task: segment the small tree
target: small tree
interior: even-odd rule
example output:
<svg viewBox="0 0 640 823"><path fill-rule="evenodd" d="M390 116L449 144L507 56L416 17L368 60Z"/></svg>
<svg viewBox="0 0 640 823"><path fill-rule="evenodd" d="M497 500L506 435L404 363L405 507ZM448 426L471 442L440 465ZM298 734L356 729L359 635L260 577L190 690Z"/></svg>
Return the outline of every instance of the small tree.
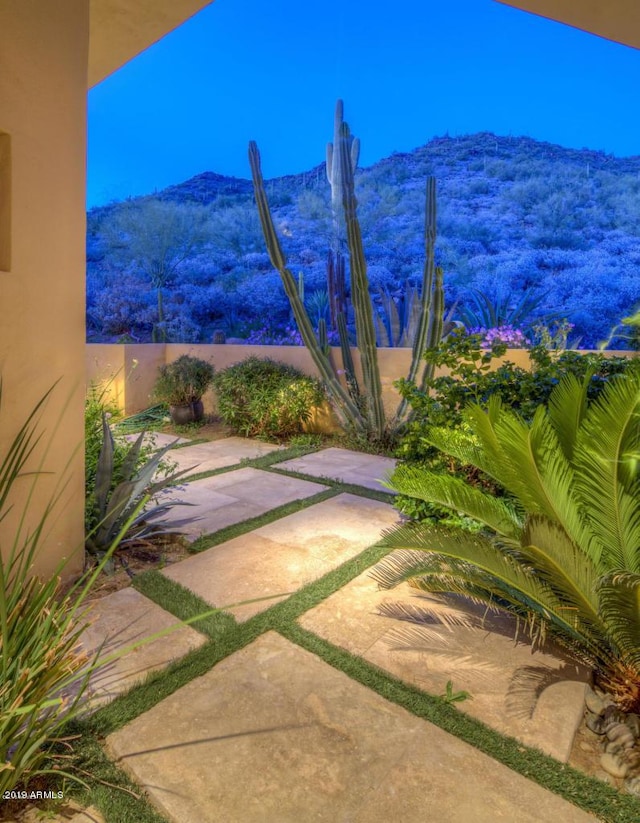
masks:
<svg viewBox="0 0 640 823"><path fill-rule="evenodd" d="M163 290L172 284L180 273L182 265L202 249L208 237L207 210L199 206L175 203L154 198L150 198L139 201L127 203L115 213L110 223L103 227L107 240L113 249L125 251L129 260L133 261L144 276L149 279L157 294L157 325L154 331L154 339L166 339L164 328Z"/></svg>

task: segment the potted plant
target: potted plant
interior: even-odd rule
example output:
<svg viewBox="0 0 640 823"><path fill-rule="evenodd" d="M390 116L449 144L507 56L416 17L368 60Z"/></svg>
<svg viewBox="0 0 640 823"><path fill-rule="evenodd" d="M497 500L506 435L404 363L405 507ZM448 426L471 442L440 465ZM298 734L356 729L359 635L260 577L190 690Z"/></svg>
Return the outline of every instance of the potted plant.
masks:
<svg viewBox="0 0 640 823"><path fill-rule="evenodd" d="M183 355L175 361L160 367L154 388L154 396L160 401L168 404L171 417L174 423L181 425L201 420L204 412L202 401L202 397L211 384L214 374L214 367L204 360L187 355Z"/></svg>

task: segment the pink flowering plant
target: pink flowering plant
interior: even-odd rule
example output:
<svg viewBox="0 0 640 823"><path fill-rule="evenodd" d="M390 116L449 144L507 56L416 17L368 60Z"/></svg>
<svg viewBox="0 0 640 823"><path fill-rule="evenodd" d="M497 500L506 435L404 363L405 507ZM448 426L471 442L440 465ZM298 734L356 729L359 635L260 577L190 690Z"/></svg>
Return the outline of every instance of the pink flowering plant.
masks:
<svg viewBox="0 0 640 823"><path fill-rule="evenodd" d="M494 344L502 344L508 348L529 348L529 342L522 330L515 328L511 325L503 325L490 328L478 327L469 329L469 334L481 336L483 348L493 348Z"/></svg>

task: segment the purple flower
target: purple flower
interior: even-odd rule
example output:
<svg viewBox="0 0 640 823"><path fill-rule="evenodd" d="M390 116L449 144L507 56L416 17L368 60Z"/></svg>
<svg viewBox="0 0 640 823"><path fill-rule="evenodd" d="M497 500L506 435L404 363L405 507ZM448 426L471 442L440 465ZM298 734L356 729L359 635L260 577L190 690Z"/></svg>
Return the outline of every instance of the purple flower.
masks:
<svg viewBox="0 0 640 823"><path fill-rule="evenodd" d="M478 334L482 336L484 346L489 347L496 343L500 343L504 344L509 348L527 348L528 342L522 330L513 328L511 324L487 329L483 327L474 328L469 330L469 334Z"/></svg>

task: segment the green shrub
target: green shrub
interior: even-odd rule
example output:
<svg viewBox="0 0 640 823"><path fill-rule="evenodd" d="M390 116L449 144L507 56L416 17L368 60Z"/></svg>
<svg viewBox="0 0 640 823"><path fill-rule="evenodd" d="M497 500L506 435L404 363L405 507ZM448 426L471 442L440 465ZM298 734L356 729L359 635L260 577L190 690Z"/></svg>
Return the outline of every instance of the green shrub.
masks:
<svg viewBox="0 0 640 823"><path fill-rule="evenodd" d="M218 399L218 411L224 422L241 435L270 438L283 438L302 432L303 424L310 419L313 409L324 401L325 397L319 382L291 366L268 359L252 357L228 368L215 375L213 383Z"/></svg>
<svg viewBox="0 0 640 823"><path fill-rule="evenodd" d="M189 405L200 400L211 384L214 373L214 367L206 361L187 355L183 355L173 362L160 367L153 391L155 397L159 400L175 406Z"/></svg>
<svg viewBox="0 0 640 823"><path fill-rule="evenodd" d="M538 345L530 349L531 369L525 369L507 361L493 369L493 361L506 353L506 346L500 343L484 349L481 336L456 329L436 347L425 352L424 358L438 368L447 368L450 374L427 379L425 391L420 391L413 382L401 380L396 384L412 410L411 420L395 454L408 464L426 467L435 472L457 474L473 485L500 493L483 473L472 467L464 467L454 458L445 456L428 442L428 430L434 426L444 426L464 434L463 410L470 403L476 403L485 409L492 397L500 397L504 407L516 413L525 421L532 421L539 406L546 405L555 386L568 374L581 379L588 373L592 374L588 389L588 399L596 399L613 375L640 371L640 359L618 357L608 358L601 354L583 354L568 350L558 355ZM440 521L452 526L469 525L466 521L434 504L401 495L397 499L397 505L403 513L413 518Z"/></svg>
<svg viewBox="0 0 640 823"><path fill-rule="evenodd" d="M640 585L640 475L636 469L640 452L640 372L636 369L609 380L596 401L587 402L592 378L565 375L550 395L548 405L539 406L531 422L524 421L493 396L486 411L480 404L470 404L463 413L470 432L468 438L453 436L450 427L432 428L425 435L430 444L464 464L474 466L508 493L501 498L471 486L458 476L438 474L417 466L401 465L392 476L391 486L404 494L448 508L478 521L482 530L474 535L420 523L405 524L386 534L381 544L396 551L379 566L376 579L387 587L409 579L423 590L458 594L486 603L489 609L514 613L529 630L535 647L540 647L548 634L556 637L577 662L587 663L594 669L596 685L610 694L624 711L640 711L640 611L637 604Z"/></svg>

